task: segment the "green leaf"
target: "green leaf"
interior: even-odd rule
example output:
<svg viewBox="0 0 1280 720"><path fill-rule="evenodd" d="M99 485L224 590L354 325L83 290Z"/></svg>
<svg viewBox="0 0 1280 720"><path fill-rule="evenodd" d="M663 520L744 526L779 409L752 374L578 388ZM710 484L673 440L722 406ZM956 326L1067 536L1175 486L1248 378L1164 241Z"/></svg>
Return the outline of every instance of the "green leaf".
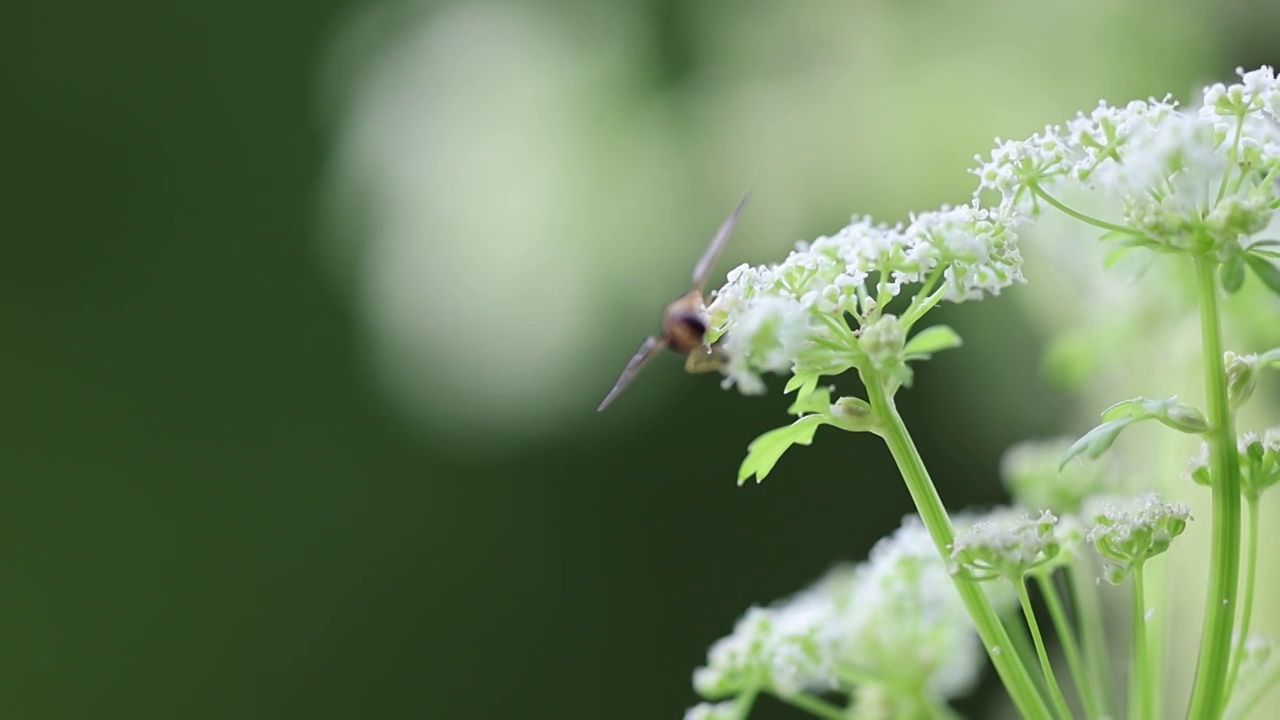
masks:
<svg viewBox="0 0 1280 720"><path fill-rule="evenodd" d="M802 398L811 393L816 387L819 380L819 374L811 372L798 372L789 379L784 388L784 394L788 394L798 389L797 397Z"/></svg>
<svg viewBox="0 0 1280 720"><path fill-rule="evenodd" d="M796 399L788 409L788 414L799 416L808 413L826 414L830 412L831 402L829 389L825 387L814 389L807 393L797 395Z"/></svg>
<svg viewBox="0 0 1280 720"><path fill-rule="evenodd" d="M1146 405L1150 402L1147 398L1139 396L1118 402L1105 409L1101 415L1104 423L1126 417L1149 416L1149 409Z"/></svg>
<svg viewBox="0 0 1280 720"><path fill-rule="evenodd" d="M1269 258L1280 258L1280 240L1268 239L1256 241L1248 245L1245 249L1248 254Z"/></svg>
<svg viewBox="0 0 1280 720"><path fill-rule="evenodd" d="M1144 418L1136 416L1126 416L1100 425L1091 430L1074 443L1066 452L1059 466L1060 472L1071 459L1085 453L1090 459L1096 459L1106 452L1112 445L1122 430L1129 425Z"/></svg>
<svg viewBox="0 0 1280 720"><path fill-rule="evenodd" d="M1103 260L1103 269L1111 269L1120 260L1138 247L1134 245L1122 245L1110 251Z"/></svg>
<svg viewBox="0 0 1280 720"><path fill-rule="evenodd" d="M1272 292L1280 294L1280 271L1275 264L1264 258L1253 254L1250 254L1245 257L1249 267L1253 272Z"/></svg>
<svg viewBox="0 0 1280 720"><path fill-rule="evenodd" d="M739 467L738 484L742 485L752 474L756 476L758 482L762 481L770 472L784 453L793 445L810 445L817 428L826 421L825 417L818 415L809 415L799 419L787 426L766 432L750 443L747 456Z"/></svg>
<svg viewBox="0 0 1280 720"><path fill-rule="evenodd" d="M908 358L915 356L921 358L926 358L939 351L959 347L962 343L961 337L951 327L944 325L934 325L918 333L909 340L903 350L904 356Z"/></svg>
<svg viewBox="0 0 1280 720"><path fill-rule="evenodd" d="M1228 294L1235 294L1243 284L1245 277L1245 259L1243 254L1235 253L1219 267L1219 278L1223 287Z"/></svg>

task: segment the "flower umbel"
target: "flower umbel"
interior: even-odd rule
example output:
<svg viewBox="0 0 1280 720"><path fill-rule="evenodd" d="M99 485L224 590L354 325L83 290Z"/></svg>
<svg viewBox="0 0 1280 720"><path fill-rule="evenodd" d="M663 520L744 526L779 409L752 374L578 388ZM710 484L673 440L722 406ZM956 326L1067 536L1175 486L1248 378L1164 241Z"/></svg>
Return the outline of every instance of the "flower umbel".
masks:
<svg viewBox="0 0 1280 720"><path fill-rule="evenodd" d="M1241 74L1241 83L1206 88L1200 109L1187 111L1169 98L1134 101L1120 108L1104 103L1062 125L1052 125L1025 140L1001 142L973 171L979 178L979 192L990 190L1024 213L1033 214L1050 204L1114 233L1122 244L1166 251L1212 252L1223 260L1240 255L1247 244L1241 242L1266 228L1280 198L1274 179L1280 171L1280 126L1277 122L1277 82L1270 67ZM1116 220L1096 220L1064 205L1076 201L1096 217L1112 217Z"/></svg>
<svg viewBox="0 0 1280 720"><path fill-rule="evenodd" d="M951 572L960 574L969 579L981 581L998 578L1004 578L1020 584L1024 576L1056 558L1062 547L1054 532L1058 518L1046 510L1037 518L1021 515L980 521L966 530L959 531L951 548L950 563Z"/></svg>
<svg viewBox="0 0 1280 720"><path fill-rule="evenodd" d="M973 204L914 215L909 223L889 227L859 216L835 235L800 244L781 264L755 267L740 266L729 273L727 285L718 290L708 310L712 339L724 336L727 381L747 394L763 392L762 373L836 375L856 367L900 364L904 335L925 312L941 300L959 302L997 293L1012 283L1022 282L1021 258L1016 245L1016 217L1010 208L990 210ZM894 334L878 323L907 284L918 284L918 289L896 322Z"/></svg>
<svg viewBox="0 0 1280 720"><path fill-rule="evenodd" d="M1182 534L1191 518L1190 510L1185 504L1166 502L1153 493L1126 501L1099 501L1092 510L1095 526L1088 532L1087 539L1108 562L1104 569L1106 580L1118 585L1134 566L1139 565L1167 550L1173 539Z"/></svg>

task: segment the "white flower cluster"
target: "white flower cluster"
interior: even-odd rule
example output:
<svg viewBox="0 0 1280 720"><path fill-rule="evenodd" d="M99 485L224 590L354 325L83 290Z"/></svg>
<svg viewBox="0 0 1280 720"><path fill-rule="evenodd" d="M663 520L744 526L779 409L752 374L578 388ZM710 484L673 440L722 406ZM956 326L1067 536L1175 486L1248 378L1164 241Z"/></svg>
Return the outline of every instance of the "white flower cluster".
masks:
<svg viewBox="0 0 1280 720"><path fill-rule="evenodd" d="M940 702L970 690L982 665L982 646L933 542L918 518L913 515L892 535L879 541L864 564L838 566L809 588L768 608L752 608L736 625L733 634L712 645L706 665L694 673L694 688L707 699L718 699L761 688L784 696L807 690L856 692L855 697L917 701L918 697L896 698L907 689L922 688ZM1012 596L994 598L1002 611L1013 608ZM699 713L712 713L716 706L703 705Z"/></svg>
<svg viewBox="0 0 1280 720"><path fill-rule="evenodd" d="M982 520L957 533L950 552L950 571L976 581L1004 578L1019 584L1025 575L1053 561L1062 551L1062 543L1054 532L1058 518L1046 509L1036 518L1013 512L1002 512L991 518Z"/></svg>
<svg viewBox="0 0 1280 720"><path fill-rule="evenodd" d="M1076 199L1082 190L1089 209L1118 212L1123 220L1110 226L1138 245L1176 249L1209 250L1233 244L1266 228L1280 198L1275 181L1280 169L1280 85L1270 67L1241 74L1241 83L1207 87L1199 111L1186 111L1169 99L1136 101L1119 108L1102 103L1089 114L1080 114L1064 126L1052 125L1024 140L1002 141L974 171L980 181L979 190L993 190L1021 213L1035 214L1044 204Z"/></svg>
<svg viewBox="0 0 1280 720"><path fill-rule="evenodd" d="M724 337L727 382L748 394L763 392L762 372L812 371L832 376L857 365L867 357L858 345L858 332L847 325L846 314L854 319L858 328L875 323L888 303L898 296L906 284L922 284L918 301L943 299L954 302L976 299L1023 280L1014 213L1008 208L990 210L975 203L911 216L910 223L887 226L859 216L835 235L800 244L782 263L769 266L741 266L731 271L708 309L712 337Z"/></svg>
<svg viewBox="0 0 1280 720"><path fill-rule="evenodd" d="M752 607L737 623L732 634L716 642L709 651L707 665L694 671L694 686L701 696L715 699L761 688L770 688L784 696L807 690L830 690L837 686L831 650L831 614L846 604L852 576L850 569L841 567L833 570L813 587L769 608Z"/></svg>
<svg viewBox="0 0 1280 720"><path fill-rule="evenodd" d="M1090 513L1095 523L1086 538L1108 563L1104 569L1106 580L1118 585L1130 569L1167 550L1173 539L1182 534L1191 518L1190 509L1183 503L1166 502L1153 492L1139 497L1120 500L1100 499L1091 504Z"/></svg>

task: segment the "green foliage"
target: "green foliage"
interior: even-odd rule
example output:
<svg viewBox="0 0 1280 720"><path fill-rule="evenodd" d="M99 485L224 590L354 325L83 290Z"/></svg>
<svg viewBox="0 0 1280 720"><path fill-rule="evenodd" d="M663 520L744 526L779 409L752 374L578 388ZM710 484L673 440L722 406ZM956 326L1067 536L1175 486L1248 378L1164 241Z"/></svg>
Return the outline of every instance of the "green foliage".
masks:
<svg viewBox="0 0 1280 720"><path fill-rule="evenodd" d="M1164 399L1151 399L1138 397L1119 402L1104 411L1102 418L1104 422L1091 430L1074 443L1065 453L1059 467L1065 467L1070 460L1082 454L1096 460L1110 448L1123 429L1137 422L1148 420L1156 420L1169 427L1184 433L1203 434L1211 427L1202 413L1192 406L1178 402L1175 396Z"/></svg>

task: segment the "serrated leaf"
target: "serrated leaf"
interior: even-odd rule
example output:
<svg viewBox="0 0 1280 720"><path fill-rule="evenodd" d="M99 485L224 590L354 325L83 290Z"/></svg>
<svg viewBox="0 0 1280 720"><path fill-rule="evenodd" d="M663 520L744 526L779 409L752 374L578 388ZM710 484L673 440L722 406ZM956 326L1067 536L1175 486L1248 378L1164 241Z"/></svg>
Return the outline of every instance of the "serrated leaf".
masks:
<svg viewBox="0 0 1280 720"><path fill-rule="evenodd" d="M925 329L913 336L906 344L903 350L904 355L908 358L915 356L927 357L939 351L955 348L962 345L962 339L954 329L945 325L936 325Z"/></svg>
<svg viewBox="0 0 1280 720"><path fill-rule="evenodd" d="M1250 254L1245 257L1249 267L1253 272L1272 292L1280 294L1280 271L1275 264L1264 258L1253 254Z"/></svg>
<svg viewBox="0 0 1280 720"><path fill-rule="evenodd" d="M1234 294L1242 287L1245 277L1245 262L1244 255L1238 253L1233 255L1219 267L1219 279L1225 291L1229 294Z"/></svg>
<svg viewBox="0 0 1280 720"><path fill-rule="evenodd" d="M817 415L811 415L800 418L788 426L765 432L748 445L748 453L740 466L738 474L738 484L742 485L752 474L756 476L758 482L762 481L770 472L784 453L793 445L810 445L817 428L826 421L824 417Z"/></svg>
<svg viewBox="0 0 1280 720"><path fill-rule="evenodd" d="M1251 252L1258 248L1273 247L1280 247L1280 240L1272 239L1262 239L1250 243L1246 248L1246 250Z"/></svg>
<svg viewBox="0 0 1280 720"><path fill-rule="evenodd" d="M798 389L797 397L803 397L813 392L816 387L819 380L819 374L810 372L802 372L794 375L789 379L784 388L784 394L788 394Z"/></svg>
<svg viewBox="0 0 1280 720"><path fill-rule="evenodd" d="M1082 454L1086 455L1091 459L1097 459L1109 449L1123 429L1141 418L1130 416L1107 422L1092 429L1073 444L1066 452L1059 466L1060 471L1070 460Z"/></svg>

